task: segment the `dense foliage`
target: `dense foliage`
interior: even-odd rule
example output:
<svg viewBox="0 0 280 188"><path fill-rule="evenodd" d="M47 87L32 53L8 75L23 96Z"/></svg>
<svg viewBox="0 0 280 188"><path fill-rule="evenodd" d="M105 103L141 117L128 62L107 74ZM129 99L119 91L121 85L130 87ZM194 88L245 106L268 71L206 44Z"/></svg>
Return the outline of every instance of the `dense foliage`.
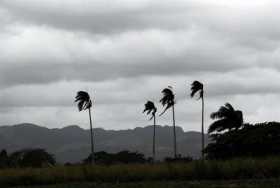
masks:
<svg viewBox="0 0 280 188"><path fill-rule="evenodd" d="M43 149L27 149L23 150L17 151L9 155L7 154L6 150L2 150L0 154L0 167L2 168L15 167L43 167L52 166L56 164L56 162L54 156L50 154Z"/></svg>
<svg viewBox="0 0 280 188"><path fill-rule="evenodd" d="M211 119L215 120L209 127L208 132L210 133L217 132L230 131L234 129L236 130L243 126L243 115L242 111L234 109L232 105L230 103L226 103L225 105L220 107L218 111L211 113L210 118L211 116Z"/></svg>
<svg viewBox="0 0 280 188"><path fill-rule="evenodd" d="M232 130L227 132L223 132L211 134L211 138L213 139L213 143L210 143L205 150L209 159L223 159L227 158L248 156L255 157L265 156L272 155L280 155L280 123L276 122L265 122L267 123L249 124L244 124L241 128Z"/></svg>

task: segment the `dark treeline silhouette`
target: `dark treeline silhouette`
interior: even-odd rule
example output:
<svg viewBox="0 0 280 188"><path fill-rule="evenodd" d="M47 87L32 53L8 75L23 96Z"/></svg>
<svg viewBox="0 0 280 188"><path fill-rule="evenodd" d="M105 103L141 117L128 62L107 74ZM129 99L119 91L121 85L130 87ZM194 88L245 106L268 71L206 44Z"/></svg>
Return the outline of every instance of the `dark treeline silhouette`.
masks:
<svg viewBox="0 0 280 188"><path fill-rule="evenodd" d="M243 115L242 111L234 109L231 104L227 103L218 110L218 111L211 114L211 118L215 120L210 126L208 131L213 142L209 144L204 151L207 155L207 159L226 159L238 157L259 157L275 155L280 155L280 123L276 122L271 122L259 123L255 124L243 123Z"/></svg>
<svg viewBox="0 0 280 188"><path fill-rule="evenodd" d="M109 153L102 151L100 152L98 152L94 153L95 157L95 164L106 164L104 165L118 164L123 163L121 164L139 163L143 163L152 162L152 158L148 158L147 160L143 154L137 152L123 151L116 153ZM82 161L86 164L89 164L91 161L91 155Z"/></svg>
<svg viewBox="0 0 280 188"><path fill-rule="evenodd" d="M9 155L6 150L2 150L0 153L0 168L7 168L26 167L37 167L35 168L43 167L47 167L52 166L56 164L56 161L53 155L48 153L43 149L37 148L39 149L27 149L21 150L14 152Z"/></svg>
<svg viewBox="0 0 280 188"><path fill-rule="evenodd" d="M13 152L14 153L8 154L4 148L0 153L0 169L3 168L34 168L51 167L57 165L54 155L47 152L43 149L38 148L36 149L25 149ZM155 162L152 157L145 157L145 155L141 153L124 150L116 153L108 153L104 151L94 153L95 157L94 156L95 164L103 165L126 164L142 164L146 163L150 164ZM164 161L167 162L189 162L193 160L191 157L184 157L178 154L177 158L165 158ZM88 157L80 162L74 163L70 163L68 162L64 164L67 166L71 165L92 164L92 153ZM159 162L161 161L156 161Z"/></svg>
<svg viewBox="0 0 280 188"><path fill-rule="evenodd" d="M136 164L151 163L156 162L150 157L146 158L144 155L144 154L137 152L123 151L116 153L108 153L104 151L100 151L102 152L97 152L93 155L95 155L95 164L102 164L106 165L119 164ZM193 160L192 157L186 157L179 155L178 154L176 158L168 157L163 160L166 162L189 162ZM84 165L85 164L89 164L91 159L91 156L88 156L87 158L83 160Z"/></svg>
<svg viewBox="0 0 280 188"><path fill-rule="evenodd" d="M214 142L209 144L205 150L209 159L227 159L235 157L260 157L278 155L280 154L280 122L264 122L266 123L248 124L244 124L241 128L221 133L212 134L211 137Z"/></svg>

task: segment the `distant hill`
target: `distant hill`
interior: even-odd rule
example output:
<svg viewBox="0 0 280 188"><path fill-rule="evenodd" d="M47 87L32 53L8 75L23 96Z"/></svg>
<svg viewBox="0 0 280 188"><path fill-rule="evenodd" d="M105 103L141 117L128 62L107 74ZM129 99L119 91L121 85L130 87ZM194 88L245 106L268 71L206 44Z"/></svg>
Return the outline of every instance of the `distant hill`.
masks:
<svg viewBox="0 0 280 188"><path fill-rule="evenodd" d="M78 162L87 157L90 150L90 135L89 130L86 130L74 125L65 127L60 129L50 129L36 125L27 123L21 124L10 126L0 126L0 149L7 149L8 152L12 152L16 150L28 148L43 148L55 155L58 162ZM137 151L143 153L147 156L151 156L153 127L148 125L147 127L124 130L106 130L99 128L94 129L96 151L118 152L122 150ZM198 132L184 132L182 128L178 127L176 129L177 136L178 150L180 154L196 157L200 156L201 138L201 134ZM156 136L157 156L161 159L167 156L172 156L173 137L172 136L172 127L168 126L157 126L156 131ZM206 142L210 141L207 138Z"/></svg>

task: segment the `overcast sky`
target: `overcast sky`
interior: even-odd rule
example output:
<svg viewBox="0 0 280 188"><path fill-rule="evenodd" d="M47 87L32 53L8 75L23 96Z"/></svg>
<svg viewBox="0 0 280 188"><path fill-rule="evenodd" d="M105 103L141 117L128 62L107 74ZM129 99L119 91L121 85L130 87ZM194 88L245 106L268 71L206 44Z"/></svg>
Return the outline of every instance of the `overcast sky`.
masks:
<svg viewBox="0 0 280 188"><path fill-rule="evenodd" d="M176 114L177 124L187 130L200 130L201 103L189 97L190 84L194 80L199 80L205 84L207 127L211 122L208 115L226 102L230 102L235 108L243 111L245 122L280 121L280 21L280 2L269 0L227 0L223 1L205 0L58 0L0 0L0 125L11 125L24 122L29 122L52 128L76 124L84 128L88 128L88 113L78 111L73 99L77 91L82 90L88 91L94 100L94 126L109 129L125 129L149 125L148 118L141 113L147 100L159 101L162 88L172 85L176 94ZM169 110L164 116L158 119L161 125L171 125L171 114ZM160 112L163 108L157 103Z"/></svg>

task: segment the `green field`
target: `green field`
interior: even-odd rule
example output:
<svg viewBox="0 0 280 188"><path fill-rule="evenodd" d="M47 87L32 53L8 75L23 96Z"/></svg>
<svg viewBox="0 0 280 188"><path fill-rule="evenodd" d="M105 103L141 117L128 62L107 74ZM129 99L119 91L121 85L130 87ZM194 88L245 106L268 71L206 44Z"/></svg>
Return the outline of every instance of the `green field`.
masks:
<svg viewBox="0 0 280 188"><path fill-rule="evenodd" d="M188 163L176 163L170 164L164 163L152 165L153 164L136 164L104 166L100 165L86 166L59 166L50 168L34 169L30 168L22 169L12 169L0 170L0 183L1 187L16 186L30 186L47 185L46 188L69 187L72 183L74 187L105 187L190 187L248 187L272 187L278 185L278 178L280 178L280 158L276 157L270 157L261 159L239 159L224 161L196 161Z"/></svg>

